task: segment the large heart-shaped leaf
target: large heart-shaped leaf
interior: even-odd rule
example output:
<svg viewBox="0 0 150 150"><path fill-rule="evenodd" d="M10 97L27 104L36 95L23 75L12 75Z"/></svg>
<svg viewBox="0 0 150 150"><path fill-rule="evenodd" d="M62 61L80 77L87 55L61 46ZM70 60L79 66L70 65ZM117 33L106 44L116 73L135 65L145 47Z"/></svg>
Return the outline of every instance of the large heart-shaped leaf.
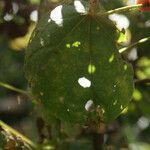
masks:
<svg viewBox="0 0 150 150"><path fill-rule="evenodd" d="M112 22L105 17L100 17L96 15L91 15L86 12L86 6L79 1L75 0L73 4L69 5L61 5L57 7L40 20L33 34L26 53L26 61L25 68L27 77L31 86L34 98L41 103L44 108L46 116L50 119L53 118L58 118L63 121L76 122L84 122L89 116L95 116L95 114L101 117L104 121L108 122L116 118L127 105L129 102L132 94L133 86L133 74L131 66L122 60L118 52L115 41L117 36L116 29Z"/></svg>

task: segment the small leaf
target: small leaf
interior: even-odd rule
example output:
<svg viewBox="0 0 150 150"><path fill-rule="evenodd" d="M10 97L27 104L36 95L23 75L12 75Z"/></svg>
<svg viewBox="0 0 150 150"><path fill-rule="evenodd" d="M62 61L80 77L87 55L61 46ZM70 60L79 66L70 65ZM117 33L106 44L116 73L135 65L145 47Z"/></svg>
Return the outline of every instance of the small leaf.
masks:
<svg viewBox="0 0 150 150"><path fill-rule="evenodd" d="M77 3L69 5L60 5L40 20L34 32L26 54L26 61L25 68L27 77L32 89L33 97L43 105L46 116L50 120L57 118L62 121L75 123L80 122L84 122L87 120L89 113L94 114L90 116L96 116L103 117L104 121L109 122L116 118L128 104L131 98L133 90L133 72L131 66L123 61L119 55L116 45L116 39L117 37L116 28L111 21L104 17L92 16L85 11L87 6L79 1L82 11L78 9ZM92 110L95 109L94 111L86 111L88 100L92 101ZM98 112L104 113L99 115ZM41 38L43 42L41 43Z"/></svg>

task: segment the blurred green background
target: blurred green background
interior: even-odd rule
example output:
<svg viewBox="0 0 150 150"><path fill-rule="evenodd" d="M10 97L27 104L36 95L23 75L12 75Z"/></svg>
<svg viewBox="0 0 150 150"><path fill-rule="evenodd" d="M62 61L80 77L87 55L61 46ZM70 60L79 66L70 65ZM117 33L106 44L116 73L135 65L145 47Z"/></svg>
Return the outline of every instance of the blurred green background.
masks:
<svg viewBox="0 0 150 150"><path fill-rule="evenodd" d="M67 0L60 2L56 0L51 1L47 0L0 0L0 82L9 84L21 89L28 90L28 86L27 81L24 75L24 56L27 45L32 32L34 29L38 20L43 14L44 12L52 10L57 5L60 3L67 3ZM131 100L130 104L115 121L107 126L107 134L105 134L105 144L113 149L113 145L119 149L123 148L135 150L150 150L150 83L136 82L132 100ZM0 86L0 120L2 120L34 141L39 142L40 137L37 123L40 115L40 112L35 111L34 103L26 96ZM119 29L125 28L125 35L120 35L118 42L118 47L121 48L129 45L143 38L150 36L150 13L146 12L144 13L137 10L133 10L119 14L114 14L108 17L114 21ZM149 41L137 46L122 54L122 57L133 64L135 80L141 80L150 78L150 43ZM135 4L134 0L101 0L105 10L108 10L128 5ZM74 146L72 143L73 149L79 149L79 146L82 150L90 148L88 147L84 146L84 141L82 144L77 142Z"/></svg>

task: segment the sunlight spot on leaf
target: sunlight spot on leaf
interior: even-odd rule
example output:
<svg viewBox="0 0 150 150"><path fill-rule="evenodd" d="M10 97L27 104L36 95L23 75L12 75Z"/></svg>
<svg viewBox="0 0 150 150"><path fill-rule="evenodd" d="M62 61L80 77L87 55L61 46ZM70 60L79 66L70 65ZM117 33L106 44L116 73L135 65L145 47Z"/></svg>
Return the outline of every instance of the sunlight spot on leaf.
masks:
<svg viewBox="0 0 150 150"><path fill-rule="evenodd" d="M118 101L116 99L113 103L113 105L116 105Z"/></svg>
<svg viewBox="0 0 150 150"><path fill-rule="evenodd" d="M95 65L91 64L89 64L88 67L88 73L91 74L95 73L96 69Z"/></svg>
<svg viewBox="0 0 150 150"><path fill-rule="evenodd" d="M121 113L122 114L126 114L128 111L128 107L127 107L124 109L123 110Z"/></svg>
<svg viewBox="0 0 150 150"><path fill-rule="evenodd" d="M133 99L136 101L140 101L142 98L142 94L138 89L134 89L133 95Z"/></svg>
<svg viewBox="0 0 150 150"><path fill-rule="evenodd" d="M68 42L66 45L66 48L71 48L71 46Z"/></svg>
<svg viewBox="0 0 150 150"><path fill-rule="evenodd" d="M82 77L78 79L78 82L80 85L81 86L84 88L89 88L91 85L91 81L84 77Z"/></svg>
<svg viewBox="0 0 150 150"><path fill-rule="evenodd" d="M75 0L74 2L75 10L79 13L85 13L86 12L85 8L82 3L78 0Z"/></svg>
<svg viewBox="0 0 150 150"><path fill-rule="evenodd" d="M115 89L117 85L115 83L114 87Z"/></svg>
<svg viewBox="0 0 150 150"><path fill-rule="evenodd" d="M78 47L82 44L81 43L80 41L77 41L73 43L72 46L73 47Z"/></svg>
<svg viewBox="0 0 150 150"><path fill-rule="evenodd" d="M41 37L40 39L40 42L41 46L44 46L44 41Z"/></svg>
<svg viewBox="0 0 150 150"><path fill-rule="evenodd" d="M98 25L96 28L96 30L99 30L100 29Z"/></svg>
<svg viewBox="0 0 150 150"><path fill-rule="evenodd" d="M114 59L114 54L112 54L109 59L109 63L112 63Z"/></svg>
<svg viewBox="0 0 150 150"><path fill-rule="evenodd" d="M62 26L63 24L62 10L63 7L64 6L60 5L58 6L54 9L51 11L50 15L50 19L54 21L58 26ZM49 21L49 20L48 19L48 21Z"/></svg>
<svg viewBox="0 0 150 150"><path fill-rule="evenodd" d="M53 146L49 145L44 145L43 148L43 150L53 150L55 148Z"/></svg>
<svg viewBox="0 0 150 150"><path fill-rule="evenodd" d="M71 110L68 108L67 111L68 112Z"/></svg>
<svg viewBox="0 0 150 150"><path fill-rule="evenodd" d="M42 92L40 92L40 95L43 96L45 94Z"/></svg>
<svg viewBox="0 0 150 150"><path fill-rule="evenodd" d="M116 88L117 85L115 83L113 87ZM116 92L116 89L113 89L113 92Z"/></svg>
<svg viewBox="0 0 150 150"><path fill-rule="evenodd" d="M104 108L102 108L102 112L104 115L105 111Z"/></svg>
<svg viewBox="0 0 150 150"><path fill-rule="evenodd" d="M128 67L125 63L124 68L124 70L127 70L127 66Z"/></svg>
<svg viewBox="0 0 150 150"><path fill-rule="evenodd" d="M86 111L90 112L94 111L94 102L92 100L88 100L85 105L85 107Z"/></svg>
<svg viewBox="0 0 150 150"><path fill-rule="evenodd" d="M60 97L59 98L60 103L62 103L63 105L64 101L64 97L62 96Z"/></svg>
<svg viewBox="0 0 150 150"><path fill-rule="evenodd" d="M119 44L124 43L127 41L127 35L125 33L119 32L119 36L117 40L117 43L121 43Z"/></svg>
<svg viewBox="0 0 150 150"><path fill-rule="evenodd" d="M121 104L120 108L122 111L124 109L122 105Z"/></svg>

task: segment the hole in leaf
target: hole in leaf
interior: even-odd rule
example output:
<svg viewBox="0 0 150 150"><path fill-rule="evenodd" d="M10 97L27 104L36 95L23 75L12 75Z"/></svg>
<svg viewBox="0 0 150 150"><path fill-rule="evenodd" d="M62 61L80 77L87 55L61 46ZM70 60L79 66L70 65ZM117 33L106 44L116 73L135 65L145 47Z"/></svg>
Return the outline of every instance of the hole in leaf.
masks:
<svg viewBox="0 0 150 150"><path fill-rule="evenodd" d="M81 86L84 88L89 88L91 85L91 81L84 77L82 77L78 79L78 82L80 85Z"/></svg>
<svg viewBox="0 0 150 150"><path fill-rule="evenodd" d="M79 13L85 13L86 12L85 8L82 3L78 0L75 0L74 2L75 10Z"/></svg>
<svg viewBox="0 0 150 150"><path fill-rule="evenodd" d="M129 19L124 15L118 14L111 14L113 15L109 15L109 19L115 22L117 27L117 28L121 30L122 28L127 29L129 27L130 23Z"/></svg>
<svg viewBox="0 0 150 150"><path fill-rule="evenodd" d="M92 100L88 100L85 105L86 112L87 111L89 112L94 111L94 102Z"/></svg>
<svg viewBox="0 0 150 150"><path fill-rule="evenodd" d="M128 59L131 61L135 61L138 57L137 48L133 48L128 54Z"/></svg>
<svg viewBox="0 0 150 150"><path fill-rule="evenodd" d="M50 19L49 18L48 21L49 22L51 18L51 20L53 20L58 26L62 26L63 24L62 10L63 7L64 6L60 5L58 6L54 9L51 11L50 15Z"/></svg>
<svg viewBox="0 0 150 150"><path fill-rule="evenodd" d="M38 20L38 12L39 11L35 10L33 11L32 11L30 15L30 19L35 22L39 21Z"/></svg>

